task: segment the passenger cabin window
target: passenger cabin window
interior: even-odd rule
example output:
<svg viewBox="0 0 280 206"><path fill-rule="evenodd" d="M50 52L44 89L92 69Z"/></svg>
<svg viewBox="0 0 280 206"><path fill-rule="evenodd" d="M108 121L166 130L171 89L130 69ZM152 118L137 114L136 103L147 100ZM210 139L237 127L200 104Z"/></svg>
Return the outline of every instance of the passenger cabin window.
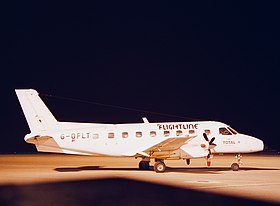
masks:
<svg viewBox="0 0 280 206"><path fill-rule="evenodd" d="M151 137L155 137L156 135L156 131L150 131L150 135Z"/></svg>
<svg viewBox="0 0 280 206"><path fill-rule="evenodd" d="M99 134L98 133L94 133L92 137L94 139L98 139L99 138Z"/></svg>
<svg viewBox="0 0 280 206"><path fill-rule="evenodd" d="M136 133L136 137L138 137L138 138L142 137L142 132L141 131L137 131Z"/></svg>
<svg viewBox="0 0 280 206"><path fill-rule="evenodd" d="M114 133L110 132L109 134L108 132L108 138L111 138L109 139L114 138Z"/></svg>
<svg viewBox="0 0 280 206"><path fill-rule="evenodd" d="M128 136L128 132L122 132L122 138L127 138Z"/></svg>
<svg viewBox="0 0 280 206"><path fill-rule="evenodd" d="M189 135L190 135L195 133L195 130L189 130Z"/></svg>
<svg viewBox="0 0 280 206"><path fill-rule="evenodd" d="M223 128L219 128L219 134L224 135L232 135L232 133L224 127Z"/></svg>
<svg viewBox="0 0 280 206"><path fill-rule="evenodd" d="M170 136L170 131L164 131L163 135L165 136L163 137L167 137Z"/></svg>
<svg viewBox="0 0 280 206"><path fill-rule="evenodd" d="M180 130L177 130L176 132L176 136L182 136L183 134L184 133Z"/></svg>

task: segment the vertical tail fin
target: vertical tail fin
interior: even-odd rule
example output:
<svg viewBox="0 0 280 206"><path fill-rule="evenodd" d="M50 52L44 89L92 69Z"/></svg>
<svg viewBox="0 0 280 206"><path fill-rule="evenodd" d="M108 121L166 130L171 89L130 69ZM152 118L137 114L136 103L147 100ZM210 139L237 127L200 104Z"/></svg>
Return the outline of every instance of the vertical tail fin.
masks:
<svg viewBox="0 0 280 206"><path fill-rule="evenodd" d="M39 96L37 91L32 89L16 89L15 91L19 100L20 103L31 132L32 133L34 133L44 131L48 131L57 129L57 121Z"/></svg>

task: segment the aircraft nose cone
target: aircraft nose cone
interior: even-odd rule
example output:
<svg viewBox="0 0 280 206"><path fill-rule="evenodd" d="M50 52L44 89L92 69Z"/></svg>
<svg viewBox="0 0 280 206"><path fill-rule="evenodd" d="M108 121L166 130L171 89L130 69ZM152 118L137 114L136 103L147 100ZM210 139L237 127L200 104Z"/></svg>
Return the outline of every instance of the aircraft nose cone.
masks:
<svg viewBox="0 0 280 206"><path fill-rule="evenodd" d="M251 145L254 147L254 151L263 151L264 147L264 144L262 140L255 138L254 145Z"/></svg>

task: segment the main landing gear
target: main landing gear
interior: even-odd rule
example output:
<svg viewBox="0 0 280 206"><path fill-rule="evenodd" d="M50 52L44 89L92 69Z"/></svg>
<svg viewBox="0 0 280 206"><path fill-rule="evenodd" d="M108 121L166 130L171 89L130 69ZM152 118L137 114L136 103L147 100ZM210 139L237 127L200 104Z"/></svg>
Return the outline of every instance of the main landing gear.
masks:
<svg viewBox="0 0 280 206"><path fill-rule="evenodd" d="M166 168L166 166L164 162L162 161L164 160L157 160L156 158L155 162L156 161L154 165L154 171L157 173L161 173L165 172Z"/></svg>
<svg viewBox="0 0 280 206"><path fill-rule="evenodd" d="M237 163L234 163L231 165L231 169L234 171L238 171L240 167L242 164L241 158L242 158L241 154L238 154L234 157L237 159Z"/></svg>
<svg viewBox="0 0 280 206"><path fill-rule="evenodd" d="M157 173L161 173L165 172L166 168L166 166L163 160L157 159L155 159L154 170ZM139 162L139 169L142 170L149 170L150 167L149 162L150 164L150 159L145 159L145 158Z"/></svg>
<svg viewBox="0 0 280 206"><path fill-rule="evenodd" d="M149 166L150 161L145 161L143 160L139 162L139 169L142 170L148 170L150 166L150 164Z"/></svg>

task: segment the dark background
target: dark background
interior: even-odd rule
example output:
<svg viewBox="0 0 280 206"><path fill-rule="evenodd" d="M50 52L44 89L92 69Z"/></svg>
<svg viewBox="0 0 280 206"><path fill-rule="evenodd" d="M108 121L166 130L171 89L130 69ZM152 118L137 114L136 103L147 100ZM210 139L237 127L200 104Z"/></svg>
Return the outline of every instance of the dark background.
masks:
<svg viewBox="0 0 280 206"><path fill-rule="evenodd" d="M2 55L1 102L1 137L0 152L35 152L34 146L25 143L23 139L29 130L14 91L17 88L34 88L40 93L132 108L186 117L184 119L141 112L125 110L42 96L43 99L59 121L119 123L142 122L141 117L146 116L151 121L215 120L229 124L240 132L255 136L264 140L267 149L276 150L280 149L279 120L279 59L280 55L279 4L265 1L240 2L232 1L197 1L190 3L176 3L172 1L134 1L126 2L110 1L92 2L88 4L68 1L63 3L44 1L32 2L20 1L9 6L4 16L1 30L3 51Z"/></svg>

